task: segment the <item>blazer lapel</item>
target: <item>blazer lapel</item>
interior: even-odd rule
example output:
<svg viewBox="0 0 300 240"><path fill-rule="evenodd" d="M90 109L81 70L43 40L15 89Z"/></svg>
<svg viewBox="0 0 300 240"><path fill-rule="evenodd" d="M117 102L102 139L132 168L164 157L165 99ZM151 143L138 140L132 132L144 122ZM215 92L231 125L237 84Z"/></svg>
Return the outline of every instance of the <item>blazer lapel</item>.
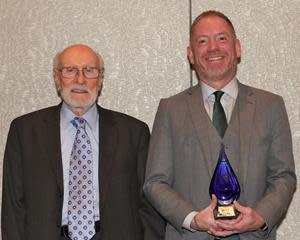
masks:
<svg viewBox="0 0 300 240"><path fill-rule="evenodd" d="M46 156L50 159L53 171L56 177L56 179L58 186L59 190L63 195L63 178L62 159L61 150L60 127L60 114L61 104L56 107L53 110L44 120L45 125L44 126L44 139L45 143L44 144L46 147Z"/></svg>
<svg viewBox="0 0 300 240"><path fill-rule="evenodd" d="M253 123L255 108L255 96L253 92L249 90L249 88L244 85L239 83L239 94L238 99L240 119L240 163L239 168L240 176L243 176L243 185L246 186L247 173L247 169L249 158L249 154L251 154L250 149L250 145Z"/></svg>
<svg viewBox="0 0 300 240"><path fill-rule="evenodd" d="M212 161L211 156L210 149L210 140L209 142L210 137L209 133L211 126L209 125L210 121L209 117L204 107L202 93L199 84L190 89L187 93L187 100L188 108L190 112L192 121L195 128L204 156L203 156L207 166L210 176L214 175L213 174L214 169L217 159L216 160L216 161Z"/></svg>
<svg viewBox="0 0 300 240"><path fill-rule="evenodd" d="M99 118L100 118L99 133L99 143L100 147L99 152L99 176L100 196L101 202L100 207L101 205L101 209L105 203L105 199L106 197L105 192L107 194L110 181L112 170L111 170L114 165L115 153L117 148L118 142L118 135L117 130L115 125L115 121L111 112L98 106Z"/></svg>

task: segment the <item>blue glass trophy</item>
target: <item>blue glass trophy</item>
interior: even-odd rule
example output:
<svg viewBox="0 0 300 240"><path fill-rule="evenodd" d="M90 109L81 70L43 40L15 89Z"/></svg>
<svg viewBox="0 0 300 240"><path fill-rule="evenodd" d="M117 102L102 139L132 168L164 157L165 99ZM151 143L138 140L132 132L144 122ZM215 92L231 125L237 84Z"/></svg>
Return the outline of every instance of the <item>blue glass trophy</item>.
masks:
<svg viewBox="0 0 300 240"><path fill-rule="evenodd" d="M217 198L218 202L217 206L214 210L214 215L215 219L233 219L237 217L239 213L234 206L233 201L238 199L240 195L240 188L237 177L236 177L234 172L225 153L224 147L222 144L218 160L212 179L210 183L209 191L210 195L215 194Z"/></svg>

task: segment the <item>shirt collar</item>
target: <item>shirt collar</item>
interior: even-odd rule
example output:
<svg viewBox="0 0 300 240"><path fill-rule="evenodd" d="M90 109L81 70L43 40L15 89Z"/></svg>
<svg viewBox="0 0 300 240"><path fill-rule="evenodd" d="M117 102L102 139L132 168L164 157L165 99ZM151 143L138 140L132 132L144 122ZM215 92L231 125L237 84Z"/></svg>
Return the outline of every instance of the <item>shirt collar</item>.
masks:
<svg viewBox="0 0 300 240"><path fill-rule="evenodd" d="M94 104L85 114L81 116L81 117L85 119L89 127L93 130L97 129L97 125L99 120L99 115L96 104ZM60 114L61 124L63 128L64 129L68 128L67 127L76 116L67 106L63 101Z"/></svg>
<svg viewBox="0 0 300 240"><path fill-rule="evenodd" d="M231 81L225 86L221 89L219 89L231 97L235 99L237 98L238 92L238 83L236 78L235 78ZM206 100L213 94L216 90L205 83L201 81L200 82L200 83L203 99Z"/></svg>

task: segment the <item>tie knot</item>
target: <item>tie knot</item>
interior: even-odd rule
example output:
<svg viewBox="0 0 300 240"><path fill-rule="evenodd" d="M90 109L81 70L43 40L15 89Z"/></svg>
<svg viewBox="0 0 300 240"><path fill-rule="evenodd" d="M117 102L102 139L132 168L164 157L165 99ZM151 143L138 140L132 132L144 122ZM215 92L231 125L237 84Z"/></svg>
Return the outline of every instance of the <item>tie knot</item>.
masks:
<svg viewBox="0 0 300 240"><path fill-rule="evenodd" d="M78 128L82 128L85 129L86 120L83 118L75 117L71 122L75 128L76 126L77 130Z"/></svg>
<svg viewBox="0 0 300 240"><path fill-rule="evenodd" d="M224 92L222 91L216 91L213 93L215 96L215 100L216 102L220 102L222 95L223 97Z"/></svg>

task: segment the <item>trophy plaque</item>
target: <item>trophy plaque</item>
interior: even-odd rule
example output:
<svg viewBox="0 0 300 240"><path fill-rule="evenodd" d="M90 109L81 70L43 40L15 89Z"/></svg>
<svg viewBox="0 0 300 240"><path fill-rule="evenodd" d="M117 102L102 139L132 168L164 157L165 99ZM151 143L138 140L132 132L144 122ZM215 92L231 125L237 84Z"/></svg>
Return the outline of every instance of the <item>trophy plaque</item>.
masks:
<svg viewBox="0 0 300 240"><path fill-rule="evenodd" d="M225 153L224 147L222 144L219 156L218 161L212 178L210 184L209 191L210 195L215 194L218 202L216 207L214 210L214 215L215 219L233 219L237 217L239 213L235 208L233 202L239 198L240 194L240 188L237 177L236 177L234 172Z"/></svg>

